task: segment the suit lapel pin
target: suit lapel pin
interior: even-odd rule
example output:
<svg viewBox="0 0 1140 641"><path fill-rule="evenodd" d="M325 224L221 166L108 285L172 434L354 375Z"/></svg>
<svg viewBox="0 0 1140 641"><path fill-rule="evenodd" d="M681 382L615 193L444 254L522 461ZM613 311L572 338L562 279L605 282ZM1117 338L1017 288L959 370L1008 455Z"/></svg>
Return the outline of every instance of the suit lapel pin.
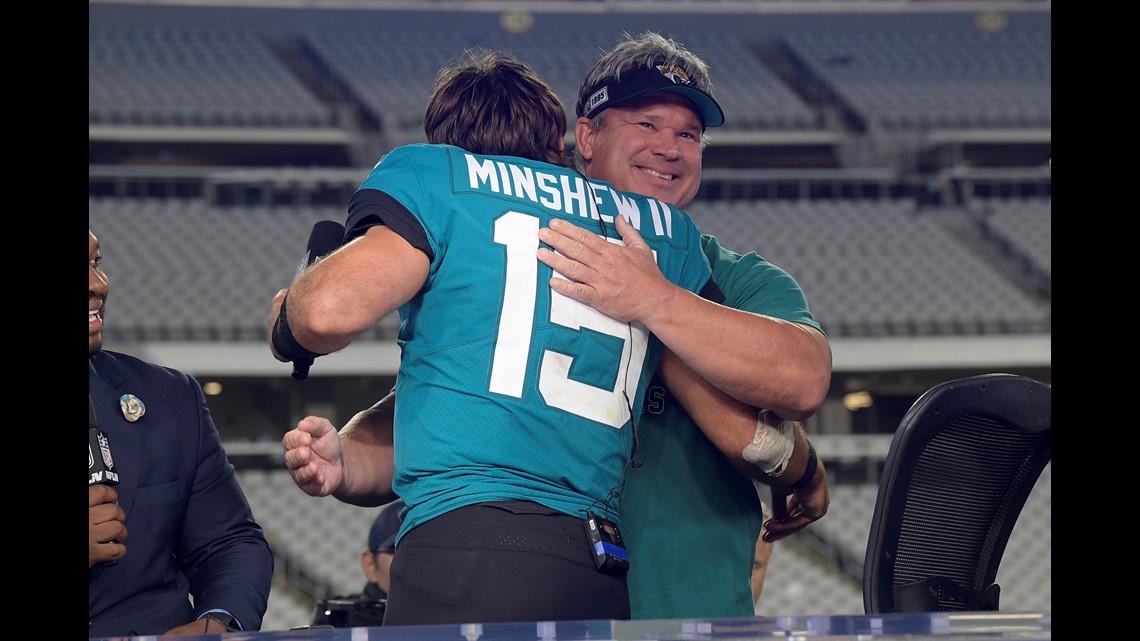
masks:
<svg viewBox="0 0 1140 641"><path fill-rule="evenodd" d="M138 421L145 413L146 409L142 401L132 394L125 394L120 397L120 407L125 419L132 423Z"/></svg>

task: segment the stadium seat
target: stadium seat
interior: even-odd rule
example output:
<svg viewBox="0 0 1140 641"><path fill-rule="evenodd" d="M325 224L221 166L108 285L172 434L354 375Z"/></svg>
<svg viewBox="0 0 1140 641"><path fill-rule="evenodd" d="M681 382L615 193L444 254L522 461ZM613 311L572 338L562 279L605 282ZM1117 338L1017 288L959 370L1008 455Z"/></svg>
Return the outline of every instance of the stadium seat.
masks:
<svg viewBox="0 0 1140 641"><path fill-rule="evenodd" d="M994 580L1015 523L1044 468L1051 461L1051 387L1020 375L992 373L944 382L927 390L901 419L886 458L871 523L863 571L863 598L866 613L957 611L998 611L1000 587Z"/></svg>

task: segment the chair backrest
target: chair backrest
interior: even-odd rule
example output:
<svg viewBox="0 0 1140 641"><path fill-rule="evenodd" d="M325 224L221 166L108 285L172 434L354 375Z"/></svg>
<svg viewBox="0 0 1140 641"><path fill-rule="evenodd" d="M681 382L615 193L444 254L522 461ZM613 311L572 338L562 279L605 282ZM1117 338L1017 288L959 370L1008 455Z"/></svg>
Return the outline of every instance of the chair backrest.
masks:
<svg viewBox="0 0 1140 641"><path fill-rule="evenodd" d="M998 567L1016 521L1036 481L1051 458L1051 386L1022 376L995 372L941 383L926 391L901 419L886 458L870 529L863 574L863 598L866 613L998 610L999 587L995 582Z"/></svg>

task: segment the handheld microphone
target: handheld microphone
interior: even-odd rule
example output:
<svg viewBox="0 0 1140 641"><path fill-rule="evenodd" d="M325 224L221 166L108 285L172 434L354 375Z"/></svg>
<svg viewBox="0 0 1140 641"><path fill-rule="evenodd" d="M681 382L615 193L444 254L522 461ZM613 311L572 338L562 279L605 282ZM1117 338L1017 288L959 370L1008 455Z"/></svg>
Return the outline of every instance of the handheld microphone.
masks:
<svg viewBox="0 0 1140 641"><path fill-rule="evenodd" d="M294 280L300 276L307 267L315 263L317 259L324 257L342 245L345 232L344 226L336 221L322 220L314 224L307 242L305 258L301 261L296 270Z"/></svg>
<svg viewBox="0 0 1140 641"><path fill-rule="evenodd" d="M322 220L315 223L312 229L307 243L305 259L298 265L294 278L299 277L306 268L325 256L331 253L342 245L345 232L344 226L336 221ZM292 376L295 380L306 380L314 360L310 358L303 358L294 361Z"/></svg>
<svg viewBox="0 0 1140 641"><path fill-rule="evenodd" d="M93 401L89 394L89 471L90 475L89 486L97 484L114 485L119 484L119 476L115 468L107 436L98 429L97 421Z"/></svg>

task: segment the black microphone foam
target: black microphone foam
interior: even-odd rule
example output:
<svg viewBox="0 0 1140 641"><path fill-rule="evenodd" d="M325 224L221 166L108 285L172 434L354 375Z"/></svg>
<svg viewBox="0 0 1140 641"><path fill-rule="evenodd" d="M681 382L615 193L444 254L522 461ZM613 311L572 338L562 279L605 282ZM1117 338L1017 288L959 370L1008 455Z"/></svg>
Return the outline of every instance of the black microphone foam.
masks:
<svg viewBox="0 0 1140 641"><path fill-rule="evenodd" d="M305 268L313 264L316 260L329 254L343 244L345 229L341 223L329 220L323 220L315 223L310 233L306 248L305 258L298 267L294 278L299 277Z"/></svg>
<svg viewBox="0 0 1140 641"><path fill-rule="evenodd" d="M329 220L322 220L315 223L310 233L306 249L306 258L298 267L295 275L295 279L300 276L304 269L340 247L343 243L345 228L341 223ZM295 380L306 380L314 359L303 358L294 361L292 376Z"/></svg>
<svg viewBox="0 0 1140 641"><path fill-rule="evenodd" d="M115 468L107 436L99 430L93 402L89 394L89 470L90 478L88 486L98 484L115 485L119 483L119 476Z"/></svg>

